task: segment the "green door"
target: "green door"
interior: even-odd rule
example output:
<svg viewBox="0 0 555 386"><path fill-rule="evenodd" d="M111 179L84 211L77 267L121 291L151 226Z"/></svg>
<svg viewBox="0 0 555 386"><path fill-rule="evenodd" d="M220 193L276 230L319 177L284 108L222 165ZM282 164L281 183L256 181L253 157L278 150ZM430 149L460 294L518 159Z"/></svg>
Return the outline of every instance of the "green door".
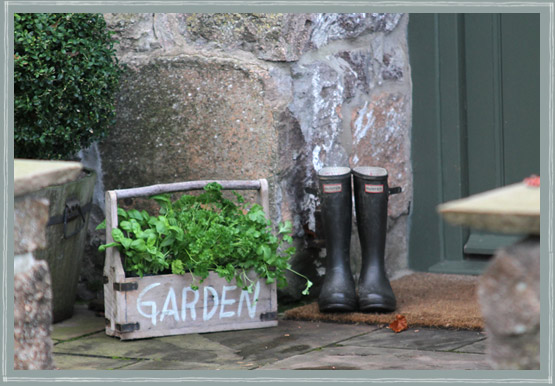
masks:
<svg viewBox="0 0 555 386"><path fill-rule="evenodd" d="M414 201L410 235L409 266L414 269L435 272L476 274L481 272L495 249L518 238L478 232L448 225L441 220L436 210L438 204L520 181L531 174L539 174L540 163L539 158L539 14L411 14L409 20L409 48L413 85L413 109L412 152L414 176Z"/></svg>

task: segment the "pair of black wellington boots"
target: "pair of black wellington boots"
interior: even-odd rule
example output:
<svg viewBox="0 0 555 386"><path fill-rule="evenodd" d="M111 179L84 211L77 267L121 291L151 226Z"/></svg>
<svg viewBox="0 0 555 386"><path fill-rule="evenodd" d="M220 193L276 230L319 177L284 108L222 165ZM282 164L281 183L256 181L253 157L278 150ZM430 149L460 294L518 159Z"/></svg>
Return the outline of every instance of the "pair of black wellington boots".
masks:
<svg viewBox="0 0 555 386"><path fill-rule="evenodd" d="M351 312L355 311L383 313L395 311L396 299L385 271L384 259L387 223L387 208L389 195L401 192L401 188L388 188L388 172L384 168L365 166L352 169L348 167L324 167L318 173L322 219L326 242L326 273L318 301L320 312ZM352 217L352 184L354 189L355 205L357 225L361 246L362 262L357 293L350 267L350 248Z"/></svg>

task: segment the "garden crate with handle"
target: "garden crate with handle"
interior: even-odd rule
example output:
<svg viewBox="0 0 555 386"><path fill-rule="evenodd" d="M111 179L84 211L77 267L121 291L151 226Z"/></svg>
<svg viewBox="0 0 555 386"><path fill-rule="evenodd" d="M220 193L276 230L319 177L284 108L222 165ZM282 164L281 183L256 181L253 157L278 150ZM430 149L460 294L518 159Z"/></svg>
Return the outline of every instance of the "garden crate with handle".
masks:
<svg viewBox="0 0 555 386"><path fill-rule="evenodd" d="M266 284L266 280L257 278L253 272L248 274L249 278L257 282L251 294L238 287L234 280L230 282L213 272L199 285L199 277L195 282L199 290L192 290L193 280L191 275L168 274L137 277L126 277L119 251L116 247L106 248L106 256L104 270L104 289L106 328L106 334L118 337L123 340L182 334L268 327L277 326L277 296L276 283ZM208 183L217 182L226 190L258 190L258 198L267 218L269 215L268 185L265 179L256 180L192 181L118 190L107 191L105 208L106 220L106 243L113 242L112 230L118 226L117 203L118 199L149 196L162 193L181 192L203 189Z"/></svg>

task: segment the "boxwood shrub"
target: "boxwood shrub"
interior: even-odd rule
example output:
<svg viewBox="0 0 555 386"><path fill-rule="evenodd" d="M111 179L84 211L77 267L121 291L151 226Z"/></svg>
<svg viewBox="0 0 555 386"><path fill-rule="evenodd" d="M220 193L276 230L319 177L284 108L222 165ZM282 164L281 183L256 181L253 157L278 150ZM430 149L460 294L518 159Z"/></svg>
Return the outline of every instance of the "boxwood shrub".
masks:
<svg viewBox="0 0 555 386"><path fill-rule="evenodd" d="M122 70L117 61L111 32L107 30L103 14L77 13L58 14L50 13L22 13L14 15L14 152L15 158L54 159L72 159L78 151L105 136L115 117L115 95Z"/></svg>

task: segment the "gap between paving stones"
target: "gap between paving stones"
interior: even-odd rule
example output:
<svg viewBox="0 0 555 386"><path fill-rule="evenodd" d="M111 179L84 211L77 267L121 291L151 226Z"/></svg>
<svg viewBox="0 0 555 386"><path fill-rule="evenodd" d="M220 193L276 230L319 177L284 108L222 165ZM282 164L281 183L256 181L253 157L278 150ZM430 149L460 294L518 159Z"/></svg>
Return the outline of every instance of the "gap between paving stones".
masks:
<svg viewBox="0 0 555 386"><path fill-rule="evenodd" d="M61 344L70 342L85 338L98 333L106 331L104 330L106 329L101 329L99 330L90 332L82 335L67 339L63 340L64 339L52 339L56 341L52 343L55 345L54 346ZM81 355L79 354L74 354L77 355Z"/></svg>
<svg viewBox="0 0 555 386"><path fill-rule="evenodd" d="M441 352L464 353L480 354L480 352L460 350L463 348L471 346L484 341L488 338L484 336L482 337L470 338L472 340L451 348L445 349L437 348L437 349L425 347L408 346L404 347L393 344L386 344L378 342L374 344L368 344L368 346L379 348L383 348L403 350L413 350L431 352ZM330 344L307 351L308 352L321 349L327 347L344 347L346 346L339 343L352 341L360 337L371 334L376 335L384 332L389 329L385 326L369 332L356 335L350 337ZM390 332L392 336L411 333L410 329L399 333ZM450 331L473 332L469 330L453 330L445 329L445 331ZM417 329L412 332L417 333L421 331ZM426 332L426 328L424 326L422 331ZM431 332L434 329L430 329Z"/></svg>
<svg viewBox="0 0 555 386"><path fill-rule="evenodd" d="M464 354L467 353L473 354L472 353L476 354L476 352L468 351L461 350L462 348L474 345L474 344L485 341L487 338L488 337L484 337L480 339L479 339L474 342L465 344L456 348L447 351L447 352L462 353Z"/></svg>

